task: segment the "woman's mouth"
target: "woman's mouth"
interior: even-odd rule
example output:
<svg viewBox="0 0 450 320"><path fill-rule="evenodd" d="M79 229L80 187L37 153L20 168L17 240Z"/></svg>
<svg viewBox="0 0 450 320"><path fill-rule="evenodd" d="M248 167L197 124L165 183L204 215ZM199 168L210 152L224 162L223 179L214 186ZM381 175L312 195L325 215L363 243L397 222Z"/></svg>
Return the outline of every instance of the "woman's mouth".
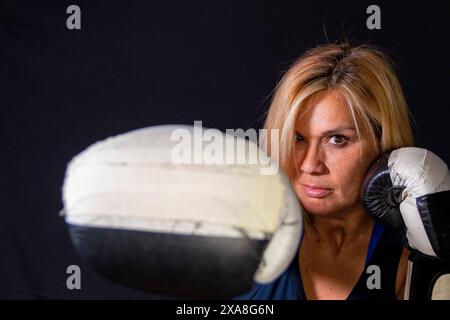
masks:
<svg viewBox="0 0 450 320"><path fill-rule="evenodd" d="M304 191L307 196L314 198L321 198L326 196L332 192L332 189L320 187L321 186L315 186L307 185L303 184L302 186Z"/></svg>

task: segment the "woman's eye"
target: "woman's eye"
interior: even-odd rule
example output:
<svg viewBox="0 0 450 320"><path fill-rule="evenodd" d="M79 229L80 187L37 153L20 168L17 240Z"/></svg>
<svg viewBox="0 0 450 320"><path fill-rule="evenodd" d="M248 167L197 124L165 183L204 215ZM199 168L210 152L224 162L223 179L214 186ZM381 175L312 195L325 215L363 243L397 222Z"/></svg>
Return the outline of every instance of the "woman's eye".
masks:
<svg viewBox="0 0 450 320"><path fill-rule="evenodd" d="M335 135L331 137L330 141L332 141L332 144L337 146L341 146L347 143L348 139L346 137L339 135Z"/></svg>
<svg viewBox="0 0 450 320"><path fill-rule="evenodd" d="M295 140L298 141L303 141L304 139L304 137L299 134L296 133L295 136Z"/></svg>

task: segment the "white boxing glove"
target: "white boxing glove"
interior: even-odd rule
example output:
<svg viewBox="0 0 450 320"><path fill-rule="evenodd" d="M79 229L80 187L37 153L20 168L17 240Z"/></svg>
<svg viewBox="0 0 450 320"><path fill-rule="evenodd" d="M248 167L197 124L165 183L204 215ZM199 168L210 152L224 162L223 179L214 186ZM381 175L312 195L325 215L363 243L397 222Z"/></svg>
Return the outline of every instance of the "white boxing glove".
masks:
<svg viewBox="0 0 450 320"><path fill-rule="evenodd" d="M403 223L406 227L406 234L409 247L419 251L423 254L434 257L448 257L450 253L450 176L448 168L445 162L429 150L412 147L407 147L395 150L380 157L368 172L362 191L362 200L367 212L376 219L394 227L400 227Z"/></svg>
<svg viewBox="0 0 450 320"><path fill-rule="evenodd" d="M206 298L235 296L250 291L253 282L266 283L273 281L285 270L297 252L303 226L301 207L287 177L280 172L272 175L260 174L268 159L259 149L256 143L214 130L207 131L198 127L174 125L144 128L113 137L96 143L74 158L68 165L63 187L63 198L65 217L73 243L82 257L101 274L117 282L149 291L181 296ZM223 156L224 163L211 163L211 141L220 142L217 146L227 146L223 150L215 149L215 153ZM233 151L245 159L244 163L226 163ZM231 141L243 143L244 150L226 145ZM250 156L253 151L259 154L259 161L251 164ZM187 155L192 163L184 163Z"/></svg>

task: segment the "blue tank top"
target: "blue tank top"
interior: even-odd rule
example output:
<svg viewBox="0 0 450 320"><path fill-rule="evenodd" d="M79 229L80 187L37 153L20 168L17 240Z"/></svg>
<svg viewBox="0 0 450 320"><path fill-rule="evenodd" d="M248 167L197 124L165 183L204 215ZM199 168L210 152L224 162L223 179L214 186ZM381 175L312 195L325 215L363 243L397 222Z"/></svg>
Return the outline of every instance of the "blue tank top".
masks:
<svg viewBox="0 0 450 320"><path fill-rule="evenodd" d="M379 223L375 222L373 227L367 255L364 270L356 284L347 299L350 300L393 300L397 299L395 289L398 266L401 254L403 250L405 238L405 233L403 229L397 229L386 227ZM299 262L298 255L295 255L294 259L286 270L277 279L270 283L264 285L255 283L252 289L247 293L234 298L237 300L306 300L306 296L303 288L302 281L299 269ZM381 289L369 289L366 284L368 277L372 275L365 272L369 265L375 265L379 266L381 275Z"/></svg>

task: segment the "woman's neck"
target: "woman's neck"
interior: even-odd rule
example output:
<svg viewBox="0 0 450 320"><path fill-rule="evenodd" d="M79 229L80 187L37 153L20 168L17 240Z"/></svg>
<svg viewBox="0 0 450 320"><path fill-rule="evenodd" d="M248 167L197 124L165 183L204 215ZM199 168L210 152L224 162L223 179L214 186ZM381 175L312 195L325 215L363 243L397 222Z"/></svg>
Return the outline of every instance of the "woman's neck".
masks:
<svg viewBox="0 0 450 320"><path fill-rule="evenodd" d="M373 220L365 211L361 206L355 210L346 213L332 216L310 216L310 220L305 227L305 236L316 243L325 245L339 251L343 247L353 244L357 241L366 238L373 226Z"/></svg>

